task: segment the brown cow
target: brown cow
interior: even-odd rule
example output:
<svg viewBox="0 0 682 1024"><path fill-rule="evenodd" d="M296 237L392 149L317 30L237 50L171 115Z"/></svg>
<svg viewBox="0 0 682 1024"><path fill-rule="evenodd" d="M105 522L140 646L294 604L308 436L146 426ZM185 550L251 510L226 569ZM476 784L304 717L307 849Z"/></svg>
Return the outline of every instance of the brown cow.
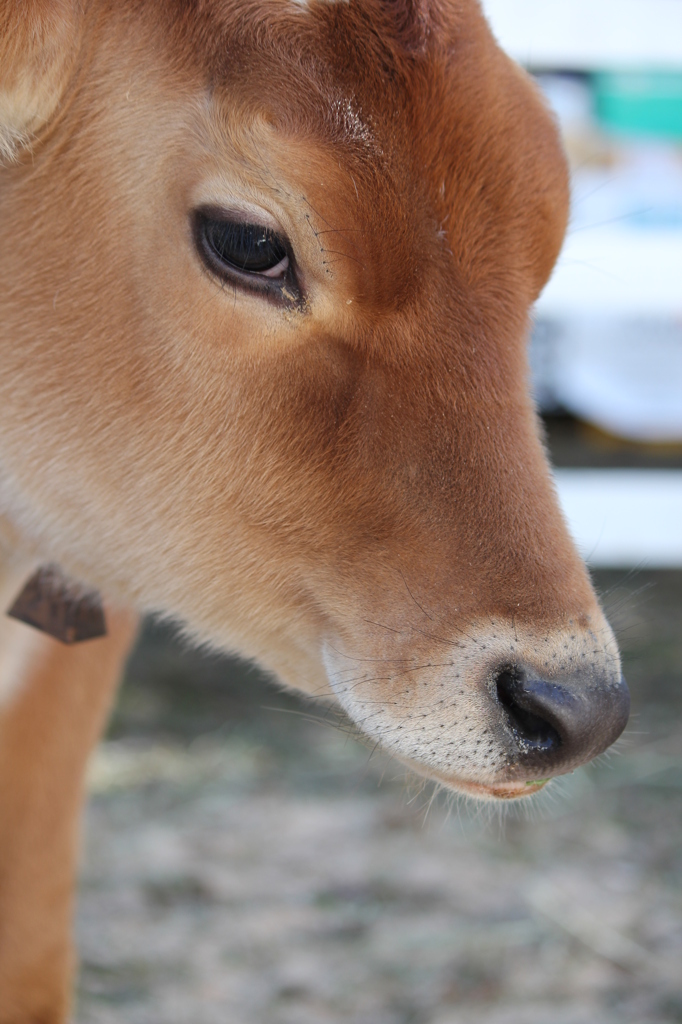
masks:
<svg viewBox="0 0 682 1024"><path fill-rule="evenodd" d="M38 566L57 563L76 595L99 589L107 605L109 637L69 647L10 618L3 621L0 679L0 1023L57 1024L68 1015L71 890L83 772L142 612L172 617L199 639L255 659L289 685L310 694L333 695L365 732L416 770L468 794L502 799L524 795L603 750L621 733L629 710L617 647L562 519L529 393L525 345L529 310L552 269L563 238L568 206L566 165L552 119L530 79L498 49L475 0L0 0L0 352L0 530L5 608Z"/></svg>

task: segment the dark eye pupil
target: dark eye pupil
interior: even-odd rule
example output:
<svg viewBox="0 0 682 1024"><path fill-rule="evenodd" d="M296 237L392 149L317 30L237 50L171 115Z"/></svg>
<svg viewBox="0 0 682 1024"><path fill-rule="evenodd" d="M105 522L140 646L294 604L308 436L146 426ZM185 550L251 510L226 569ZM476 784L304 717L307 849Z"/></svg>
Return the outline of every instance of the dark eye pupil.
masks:
<svg viewBox="0 0 682 1024"><path fill-rule="evenodd" d="M241 271L256 273L272 269L286 257L287 251L281 237L269 229L259 225L213 220L206 220L204 224L204 233L207 242L221 261Z"/></svg>

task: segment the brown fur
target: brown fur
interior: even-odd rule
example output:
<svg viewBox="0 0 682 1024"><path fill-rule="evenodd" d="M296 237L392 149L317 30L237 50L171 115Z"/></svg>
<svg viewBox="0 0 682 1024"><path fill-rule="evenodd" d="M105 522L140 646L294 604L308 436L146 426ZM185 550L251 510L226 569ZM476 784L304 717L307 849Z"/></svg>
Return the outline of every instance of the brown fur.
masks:
<svg viewBox="0 0 682 1024"><path fill-rule="evenodd" d="M487 724L486 679L499 659L522 658L552 678L579 665L617 679L618 653L560 514L528 389L525 347L529 309L551 271L563 238L568 205L566 166L553 121L531 81L497 48L475 0L366 0L298 5L289 0L93 0L32 3L21 9L7 0L0 4L0 128L8 161L0 173L0 348L0 533L26 566L48 561L104 592L112 606L171 616L198 638L256 659L285 683L312 694L335 694L366 731L415 767L466 792L503 797L523 793L523 779L496 751L480 754L467 734ZM27 644L32 652L6 689L6 711L0 714L0 819L6 837L0 851L0 998L1 1024L64 1020L67 965L66 920L79 773L102 717L132 626L120 611L111 638L71 652L12 623L7 651ZM288 233L306 298L285 308L222 285L203 268L193 247L189 213L198 204L231 199L260 207ZM47 842L59 843L54 879L42 866ZM50 918L44 944L31 938Z"/></svg>

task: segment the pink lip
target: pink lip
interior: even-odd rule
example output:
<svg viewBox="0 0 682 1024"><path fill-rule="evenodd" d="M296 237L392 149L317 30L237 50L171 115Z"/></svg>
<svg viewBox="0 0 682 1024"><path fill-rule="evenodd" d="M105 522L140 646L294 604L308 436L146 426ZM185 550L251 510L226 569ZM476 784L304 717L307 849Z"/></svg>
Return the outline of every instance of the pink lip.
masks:
<svg viewBox="0 0 682 1024"><path fill-rule="evenodd" d="M518 799L529 796L537 792L543 788L548 780L544 779L536 782L509 783L498 786L488 786L481 784L469 784L479 795L500 800L509 800Z"/></svg>
<svg viewBox="0 0 682 1024"><path fill-rule="evenodd" d="M464 795L487 801L505 801L516 800L531 796L539 792L552 779L548 778L515 782L511 781L495 784L489 784L453 777L437 772L429 772L427 777L442 784L448 788ZM415 762L408 759L397 758L414 770L417 766ZM420 773L425 775L423 766L419 766Z"/></svg>
<svg viewBox="0 0 682 1024"><path fill-rule="evenodd" d="M549 780L545 779L525 782L508 782L495 785L491 785L464 780L447 778L443 776L437 776L438 780L466 795L486 800L515 800L530 796L540 791Z"/></svg>

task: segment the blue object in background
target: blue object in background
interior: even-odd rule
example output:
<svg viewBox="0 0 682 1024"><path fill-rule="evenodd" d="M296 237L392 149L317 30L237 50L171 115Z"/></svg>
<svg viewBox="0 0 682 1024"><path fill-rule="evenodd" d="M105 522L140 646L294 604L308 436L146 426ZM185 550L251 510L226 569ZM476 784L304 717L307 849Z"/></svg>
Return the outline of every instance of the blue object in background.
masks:
<svg viewBox="0 0 682 1024"><path fill-rule="evenodd" d="M595 108L598 119L605 129L623 136L682 140L682 73L657 71L638 71L634 72L601 72L593 76Z"/></svg>

